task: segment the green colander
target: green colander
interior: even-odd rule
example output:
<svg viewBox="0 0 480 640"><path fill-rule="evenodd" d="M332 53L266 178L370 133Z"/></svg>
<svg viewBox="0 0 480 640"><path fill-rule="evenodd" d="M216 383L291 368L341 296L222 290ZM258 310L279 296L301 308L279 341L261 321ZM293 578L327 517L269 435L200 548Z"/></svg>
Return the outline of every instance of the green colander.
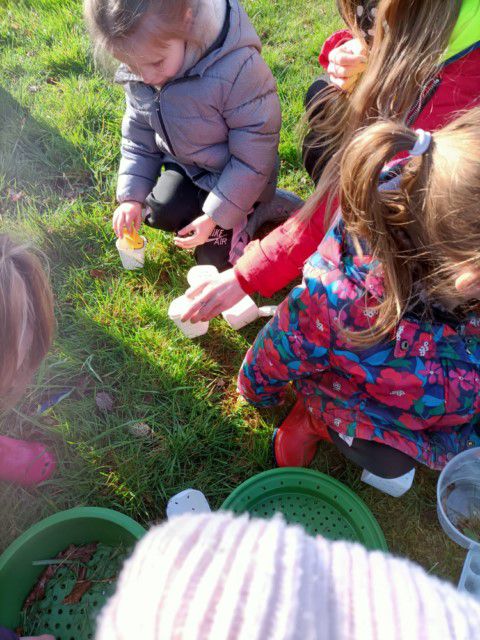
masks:
<svg viewBox="0 0 480 640"><path fill-rule="evenodd" d="M146 531L139 524L124 514L108 509L92 507L80 507L60 512L35 524L14 541L0 557L0 625L15 628L22 624L22 610L25 599L35 585L40 575L46 567L32 564L36 561L51 559L71 544L82 545L98 541L102 546L92 559L93 565L107 561L104 546L127 549L143 536ZM41 602L36 624L42 633L50 633L58 640L87 640L92 637L91 626L78 623L83 618L93 620L107 598L114 585L100 582L92 587L76 606L63 605L62 601L74 586L76 578L68 568L59 568L52 582L55 586L47 589L45 598Z"/></svg>
<svg viewBox="0 0 480 640"><path fill-rule="evenodd" d="M369 549L388 550L384 535L378 523L363 501L342 483L322 473L301 468L278 468L255 475L235 489L220 508L238 513L246 512L258 517L269 517L279 512L283 514L288 523L301 524L308 533L314 536L320 534L332 540L347 540L360 542Z"/></svg>

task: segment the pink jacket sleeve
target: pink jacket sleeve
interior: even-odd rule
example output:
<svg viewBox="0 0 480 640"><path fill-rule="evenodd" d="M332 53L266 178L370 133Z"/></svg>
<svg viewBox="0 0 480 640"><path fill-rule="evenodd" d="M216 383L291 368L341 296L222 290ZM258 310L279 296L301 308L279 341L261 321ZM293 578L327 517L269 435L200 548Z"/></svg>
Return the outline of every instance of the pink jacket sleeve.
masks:
<svg viewBox="0 0 480 640"><path fill-rule="evenodd" d="M304 222L299 220L297 213L262 239L251 242L247 247L244 254L237 262L234 269L237 278L243 290L249 294L256 292L266 297L270 297L300 276L305 261L315 252L325 233L326 200L323 200L309 221ZM332 209L336 208L335 202Z"/></svg>

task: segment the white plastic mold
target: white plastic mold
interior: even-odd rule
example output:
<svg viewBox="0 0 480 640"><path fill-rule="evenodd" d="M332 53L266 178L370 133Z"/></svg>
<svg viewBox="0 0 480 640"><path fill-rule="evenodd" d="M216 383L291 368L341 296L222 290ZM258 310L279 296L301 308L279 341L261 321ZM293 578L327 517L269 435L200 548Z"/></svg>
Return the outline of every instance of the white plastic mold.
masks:
<svg viewBox="0 0 480 640"><path fill-rule="evenodd" d="M208 513L212 511L204 494L200 491L191 488L183 491L170 498L166 511L168 520L173 517L190 513Z"/></svg>

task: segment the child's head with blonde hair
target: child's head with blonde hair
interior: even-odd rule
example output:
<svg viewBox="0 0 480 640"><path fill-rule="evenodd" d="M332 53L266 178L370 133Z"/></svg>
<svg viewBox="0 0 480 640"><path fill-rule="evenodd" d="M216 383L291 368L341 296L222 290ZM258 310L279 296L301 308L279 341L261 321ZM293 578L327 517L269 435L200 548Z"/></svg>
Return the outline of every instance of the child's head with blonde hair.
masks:
<svg viewBox="0 0 480 640"><path fill-rule="evenodd" d="M150 28L158 29L158 39L178 38L187 39L188 30L188 24L185 20L189 9L191 10L193 0L84 0L84 14L93 40L96 46L111 52L132 38L142 27L145 31Z"/></svg>
<svg viewBox="0 0 480 640"><path fill-rule="evenodd" d="M13 240L6 234L0 234L0 405L4 407L11 405L21 394L48 351L52 341L54 326L53 297L47 276L40 260L28 247Z"/></svg>
<svg viewBox="0 0 480 640"><path fill-rule="evenodd" d="M399 185L378 189L382 168L399 153L412 151L420 134L401 124L385 121L366 128L357 135L346 149L341 165L340 194L342 213L347 229L353 236L366 240L373 254L383 264L385 295L378 308L378 315L371 331L356 335L355 341L374 342L391 335L418 290L427 304L438 303L456 313L465 312L477 305L476 295L470 286L478 272L480 280L480 107L471 110L433 135L422 155L411 157L403 168Z"/></svg>
<svg viewBox="0 0 480 640"><path fill-rule="evenodd" d="M161 85L176 75L184 65L186 44L190 41L195 42L192 27L194 0L84 0L84 13L96 54L108 54L125 64L145 82L152 85Z"/></svg>

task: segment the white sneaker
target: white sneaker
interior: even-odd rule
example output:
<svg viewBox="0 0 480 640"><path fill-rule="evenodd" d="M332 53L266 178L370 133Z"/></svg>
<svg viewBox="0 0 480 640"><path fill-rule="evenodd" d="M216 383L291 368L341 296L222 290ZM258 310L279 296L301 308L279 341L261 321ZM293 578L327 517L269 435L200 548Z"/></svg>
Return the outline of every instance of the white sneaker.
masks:
<svg viewBox="0 0 480 640"><path fill-rule="evenodd" d="M303 206L304 202L300 197L289 191L283 189L277 188L273 199L269 202L262 202L257 205L247 224L246 230L250 239L252 238L258 229L266 223L271 222L280 224L288 219L293 213L297 211Z"/></svg>

